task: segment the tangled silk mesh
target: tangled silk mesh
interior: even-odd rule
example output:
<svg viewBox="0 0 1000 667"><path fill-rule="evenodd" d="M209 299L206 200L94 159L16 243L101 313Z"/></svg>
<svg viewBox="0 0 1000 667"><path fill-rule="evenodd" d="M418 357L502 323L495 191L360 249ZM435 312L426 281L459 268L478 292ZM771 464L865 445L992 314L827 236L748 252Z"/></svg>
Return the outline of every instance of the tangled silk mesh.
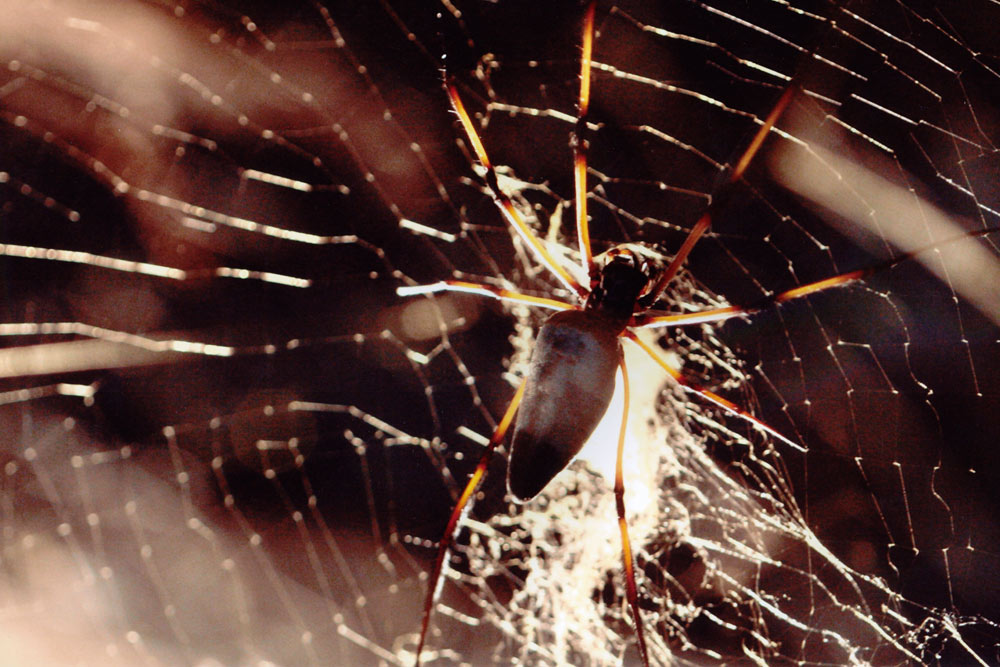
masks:
<svg viewBox="0 0 1000 667"><path fill-rule="evenodd" d="M501 182L553 253L576 265L569 134L574 122L582 6L525 2L302 3L45 2L0 4L0 179L2 546L0 565L0 656L5 664L412 664L428 570L449 511L521 375L545 312L455 293L401 298L395 289L455 278L570 300L496 212L441 88L441 54L481 129ZM735 401L783 435L777 439L681 388L627 341L630 388L626 494L644 625L653 663L996 664L1000 659L1000 571L997 496L1000 378L997 151L1000 75L994 36L1000 8L995 2L738 2L599 2L593 68L589 200L595 249L633 240L673 254L791 77L800 89L741 182L727 192L712 225L658 308L680 313L743 303L848 271L882 266L863 280L720 323L657 330L647 338L692 382ZM609 481L622 405L615 401L585 454L531 503L510 506L504 499L504 452L500 452L454 547L424 659L427 664L636 664L635 630L624 600L620 545Z"/></svg>

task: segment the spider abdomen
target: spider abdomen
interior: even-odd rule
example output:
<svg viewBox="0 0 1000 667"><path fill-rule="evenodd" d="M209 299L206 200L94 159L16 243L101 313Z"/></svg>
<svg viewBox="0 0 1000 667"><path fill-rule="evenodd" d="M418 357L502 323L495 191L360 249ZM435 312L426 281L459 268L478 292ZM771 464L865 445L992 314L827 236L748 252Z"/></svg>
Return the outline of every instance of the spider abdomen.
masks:
<svg viewBox="0 0 1000 667"><path fill-rule="evenodd" d="M507 484L509 492L522 501L535 496L576 456L607 410L614 390L616 370L619 364L620 350L616 328L608 325L607 317L596 311L566 310L552 315L541 328L531 359L525 393L518 411L509 460Z"/></svg>

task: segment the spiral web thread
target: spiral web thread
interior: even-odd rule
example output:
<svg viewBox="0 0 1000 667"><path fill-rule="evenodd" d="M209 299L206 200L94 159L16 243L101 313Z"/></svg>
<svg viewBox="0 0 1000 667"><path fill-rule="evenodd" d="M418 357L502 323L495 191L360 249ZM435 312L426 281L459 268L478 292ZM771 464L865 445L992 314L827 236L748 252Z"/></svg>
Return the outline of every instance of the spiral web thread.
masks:
<svg viewBox="0 0 1000 667"><path fill-rule="evenodd" d="M544 313L468 295L399 298L395 289L454 278L569 299L498 217L450 114L438 71L443 51L507 190L554 253L574 267L571 152L581 7L557 15L527 3L363 3L362 8L305 2L280 8L222 3L52 3L0 5L0 135L0 261L4 290L0 334L3 547L0 574L3 661L18 664L411 664L427 570L452 503L522 371ZM626 341L632 385L627 496L646 634L654 663L996 664L1000 603L996 487L1000 353L997 246L997 108L996 3L967 0L943 8L915 0L907 3L629 2L599 5L594 57L589 208L596 252L623 241L642 241L670 256L793 73L802 89L658 308L680 312L756 302L769 294L929 248L859 282L726 322L663 330L650 338L691 381L734 400L803 448L778 443L670 382ZM501 455L455 546L425 659L428 664L630 664L638 659L623 587L610 484L601 476L618 427L613 423L539 499L519 508L504 503Z"/></svg>

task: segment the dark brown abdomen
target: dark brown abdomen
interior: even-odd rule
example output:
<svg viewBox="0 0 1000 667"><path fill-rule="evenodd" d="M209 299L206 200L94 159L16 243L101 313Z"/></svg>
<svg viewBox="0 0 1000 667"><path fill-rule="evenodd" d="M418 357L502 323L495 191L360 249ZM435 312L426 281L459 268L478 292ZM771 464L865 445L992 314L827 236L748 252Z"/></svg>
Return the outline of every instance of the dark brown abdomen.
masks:
<svg viewBox="0 0 1000 667"><path fill-rule="evenodd" d="M521 501L535 496L576 456L605 413L612 397L616 371L620 356L619 331L599 314L591 311L568 310L559 312L549 318L540 331L532 356L525 394L518 411L509 462L507 482L509 492Z"/></svg>

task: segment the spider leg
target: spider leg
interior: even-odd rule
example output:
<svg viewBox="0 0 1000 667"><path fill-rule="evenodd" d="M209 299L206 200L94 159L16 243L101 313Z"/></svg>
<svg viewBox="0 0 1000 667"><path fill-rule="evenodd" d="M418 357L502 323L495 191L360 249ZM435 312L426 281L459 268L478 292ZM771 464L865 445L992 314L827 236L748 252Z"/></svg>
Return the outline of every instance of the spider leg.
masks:
<svg viewBox="0 0 1000 667"><path fill-rule="evenodd" d="M435 562L432 571L424 606L420 634L416 651L415 666L420 666L422 652L429 628L434 606L444 585L442 575L444 561L449 551L460 523L470 505L469 501L483 479L495 448L503 439L516 413L524 393L527 382L526 378L521 382L504 415L493 434L476 467L451 513L439 546Z"/></svg>
<svg viewBox="0 0 1000 667"><path fill-rule="evenodd" d="M587 118L589 109L592 51L596 2L592 1L587 8L584 21L577 120L572 134L571 143L574 153L575 206L576 211L577 233L580 249L582 266L593 283L597 276L597 271L593 258L589 234L589 227L587 213L587 187L586 182L588 141L587 136Z"/></svg>
<svg viewBox="0 0 1000 667"><path fill-rule="evenodd" d="M644 666L649 667L648 655L640 613L635 575L635 565L629 536L625 510L624 498L623 455L629 408L629 382L623 352L619 345L619 366L622 372L624 406L617 447L614 491L619 529L621 534L623 562L626 579L626 595L633 617L640 656Z"/></svg>
<svg viewBox="0 0 1000 667"><path fill-rule="evenodd" d="M633 341L642 349L677 382L689 392L697 394L723 410L750 423L754 427L769 434L782 442L799 451L807 451L802 446L794 442L734 403L690 381L681 374L682 373L667 362L650 346L641 340L635 333L627 329L622 335Z"/></svg>
<svg viewBox="0 0 1000 667"><path fill-rule="evenodd" d="M793 97L797 87L794 83L786 87L777 102L756 132L748 147L729 174L727 181L721 188L727 188L739 180L757 153L769 133ZM675 275L698 241L711 225L713 215L719 207L718 203L719 199L713 199L713 201L697 221L668 267L660 277L654 289L650 290L650 304L657 299Z"/></svg>
<svg viewBox="0 0 1000 667"><path fill-rule="evenodd" d="M507 194L500 188L496 172L469 115L466 111L453 81L447 80L446 89L453 108L457 114L480 163L485 170L485 180L491 191L496 204L506 219L540 260L561 283L576 294L582 299L586 298L588 291L576 281L546 248L521 216Z"/></svg>
<svg viewBox="0 0 1000 667"><path fill-rule="evenodd" d="M644 313L633 317L628 325L634 328L650 328L688 325L722 321L738 316L754 314L774 304L779 304L834 288L844 286L895 266L929 251L939 249L947 245L969 239L981 237L1000 232L999 227L990 227L961 233L926 245L865 269L855 270L803 285L781 292L765 296L754 303L746 306L732 306L689 313L658 315L651 313Z"/></svg>
<svg viewBox="0 0 1000 667"><path fill-rule="evenodd" d="M650 328L687 325L702 323L723 321L734 317L756 313L773 304L779 304L836 287L843 286L864 278L878 269L858 270L842 274L767 296L750 306L729 306L690 313L662 315L643 314L635 316L629 325L640 328Z"/></svg>
<svg viewBox="0 0 1000 667"><path fill-rule="evenodd" d="M568 310L576 308L571 304L554 299L529 295L485 284L454 280L445 280L430 284L401 287L397 288L397 295L403 297L443 292L457 292L481 295L497 299L557 310Z"/></svg>

